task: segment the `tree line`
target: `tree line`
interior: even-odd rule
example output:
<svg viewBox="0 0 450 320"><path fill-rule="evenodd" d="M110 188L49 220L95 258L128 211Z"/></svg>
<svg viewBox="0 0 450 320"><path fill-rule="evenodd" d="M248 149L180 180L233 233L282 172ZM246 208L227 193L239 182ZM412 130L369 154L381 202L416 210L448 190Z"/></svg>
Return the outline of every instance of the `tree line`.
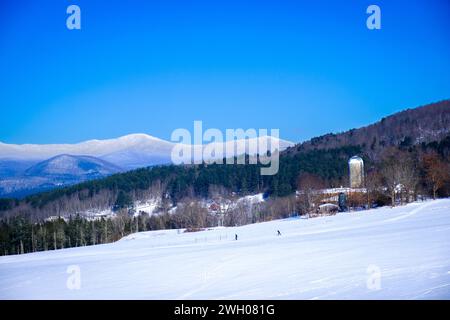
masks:
<svg viewBox="0 0 450 320"><path fill-rule="evenodd" d="M169 229L183 229L187 232L193 232L220 225L227 226L235 226L281 218L295 214L295 200L292 196L283 198L275 198L264 203L254 204L247 202L241 202L234 206L212 214L208 209L199 199L191 198L186 198L179 202L177 208L172 212L166 211L153 215L142 212L136 212L132 205L118 209L113 217L92 219L77 215L69 218L57 217L40 222L34 222L22 216L16 216L0 221L0 255L22 254L35 252L110 243L136 232ZM285 205L291 202L291 207Z"/></svg>

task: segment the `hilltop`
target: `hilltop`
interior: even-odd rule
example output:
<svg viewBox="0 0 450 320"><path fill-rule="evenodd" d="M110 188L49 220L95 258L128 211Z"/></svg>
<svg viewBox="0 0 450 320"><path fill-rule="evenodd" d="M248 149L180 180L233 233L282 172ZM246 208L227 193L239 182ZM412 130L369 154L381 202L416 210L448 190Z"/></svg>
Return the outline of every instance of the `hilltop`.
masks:
<svg viewBox="0 0 450 320"><path fill-rule="evenodd" d="M356 129L352 129L342 133L331 133L316 137L287 149L284 153L290 155L311 150L324 150L338 148L344 146L361 146L362 152L374 159L378 159L383 151L388 147L395 146L410 147L415 145L426 144L435 141L441 141L450 135L450 100L443 100L443 101L405 110L383 118L379 121L370 125Z"/></svg>

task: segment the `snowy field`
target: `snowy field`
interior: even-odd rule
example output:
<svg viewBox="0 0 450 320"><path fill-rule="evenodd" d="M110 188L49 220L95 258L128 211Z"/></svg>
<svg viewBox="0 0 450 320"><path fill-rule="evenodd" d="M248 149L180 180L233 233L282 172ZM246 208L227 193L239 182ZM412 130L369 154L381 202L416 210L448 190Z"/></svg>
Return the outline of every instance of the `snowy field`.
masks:
<svg viewBox="0 0 450 320"><path fill-rule="evenodd" d="M118 243L13 256L0 257L0 299L434 299L450 299L450 199L412 204L396 208L382 208L363 212L341 213L335 216L311 219L287 219L233 228L220 228L194 233L181 233L176 230L149 232L130 235ZM277 230L281 230L282 236L277 236ZM233 240L236 232L239 241Z"/></svg>

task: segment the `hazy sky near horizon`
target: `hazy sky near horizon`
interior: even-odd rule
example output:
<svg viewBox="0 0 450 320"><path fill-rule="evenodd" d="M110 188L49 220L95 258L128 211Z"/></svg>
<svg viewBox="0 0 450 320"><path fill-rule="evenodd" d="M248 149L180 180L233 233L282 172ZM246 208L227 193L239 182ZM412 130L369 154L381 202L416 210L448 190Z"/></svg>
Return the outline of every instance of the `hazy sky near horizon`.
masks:
<svg viewBox="0 0 450 320"><path fill-rule="evenodd" d="M258 1L234 0L218 1L163 0L159 1L45 0L0 1L0 141L8 143L72 143L90 139L112 138L131 133L145 133L167 140L176 128L193 129L193 120L202 120L204 128L268 128L279 128L281 137L296 142L330 132L337 132L369 124L400 110L450 98L450 2L446 0L414 1L359 0L353 1ZM366 26L366 9L372 3L381 7L382 30L368 30ZM81 7L81 30L67 30L66 25L66 7L75 3Z"/></svg>

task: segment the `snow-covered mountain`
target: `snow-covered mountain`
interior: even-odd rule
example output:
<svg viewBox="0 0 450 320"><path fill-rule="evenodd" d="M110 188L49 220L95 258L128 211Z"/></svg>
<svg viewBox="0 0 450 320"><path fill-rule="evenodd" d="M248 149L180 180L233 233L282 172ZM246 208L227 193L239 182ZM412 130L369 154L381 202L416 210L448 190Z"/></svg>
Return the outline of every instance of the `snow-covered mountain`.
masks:
<svg viewBox="0 0 450 320"><path fill-rule="evenodd" d="M116 139L96 140L91 140L74 144L24 144L20 145L0 143L0 159L29 160L45 160L52 157L63 154L92 156L109 162L125 169L132 169L160 164L167 164L171 162L171 153L175 143L156 138L146 134L130 134ZM259 138L222 143L215 143L216 146L224 148L227 143L227 148L234 143L239 147L249 142L261 141L264 137ZM268 140L278 142L281 151L294 144L288 141L269 137ZM248 147L243 149L248 151Z"/></svg>
<svg viewBox="0 0 450 320"><path fill-rule="evenodd" d="M87 180L103 177L117 172L130 170L142 167L171 163L171 156L175 143L156 138L146 134L131 134L114 139L98 140L91 140L74 144L24 144L20 145L0 143L0 197L9 196L20 196L65 185L72 184ZM234 150L243 150L247 153L252 153L249 147L250 142L257 144L266 141L270 144L277 143L281 152L294 143L272 137L260 137L252 139L223 142L216 142L212 144L200 146L190 146L194 150L201 151L208 146L213 146L215 150L223 149L223 155L227 157L232 156L224 151ZM264 154L267 149L258 151Z"/></svg>
<svg viewBox="0 0 450 320"><path fill-rule="evenodd" d="M117 165L123 167L128 167L128 163L137 161L129 160L146 153L143 165L152 165L152 157L170 159L170 153L173 147L172 143L144 134L131 134L116 139L96 140L91 140L74 144L23 144L21 145L0 143L0 158L19 159L38 159L42 160L63 154L92 156L112 162ZM119 163L113 160L117 160Z"/></svg>

